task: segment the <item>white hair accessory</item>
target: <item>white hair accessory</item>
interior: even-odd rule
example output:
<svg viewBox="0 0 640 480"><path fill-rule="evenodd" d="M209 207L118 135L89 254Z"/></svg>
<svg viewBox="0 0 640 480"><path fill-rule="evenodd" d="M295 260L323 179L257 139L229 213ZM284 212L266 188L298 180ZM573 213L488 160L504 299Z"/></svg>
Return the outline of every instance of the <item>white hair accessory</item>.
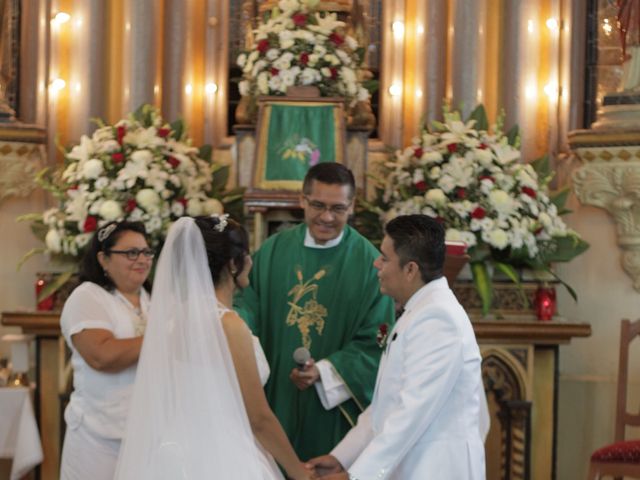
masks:
<svg viewBox="0 0 640 480"><path fill-rule="evenodd" d="M224 231L228 224L227 220L229 216L229 214L219 214L215 213L210 216L214 218L218 219L218 223L212 227L216 230L221 233Z"/></svg>
<svg viewBox="0 0 640 480"><path fill-rule="evenodd" d="M111 234L117 227L117 224L113 223L111 224L110 224L98 231L97 236L99 241L102 242L108 238Z"/></svg>

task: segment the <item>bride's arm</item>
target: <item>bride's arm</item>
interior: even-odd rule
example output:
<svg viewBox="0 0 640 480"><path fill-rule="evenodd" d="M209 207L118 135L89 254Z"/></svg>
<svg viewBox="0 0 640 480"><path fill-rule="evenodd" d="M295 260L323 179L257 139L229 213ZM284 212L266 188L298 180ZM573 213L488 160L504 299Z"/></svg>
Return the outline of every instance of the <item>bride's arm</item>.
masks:
<svg viewBox="0 0 640 480"><path fill-rule="evenodd" d="M244 322L234 312L227 312L222 319L222 324L226 335L252 431L260 443L272 454L275 459L286 471L289 477L296 480L311 478L310 474L304 467L295 453L281 425L268 405L260 380L250 331Z"/></svg>

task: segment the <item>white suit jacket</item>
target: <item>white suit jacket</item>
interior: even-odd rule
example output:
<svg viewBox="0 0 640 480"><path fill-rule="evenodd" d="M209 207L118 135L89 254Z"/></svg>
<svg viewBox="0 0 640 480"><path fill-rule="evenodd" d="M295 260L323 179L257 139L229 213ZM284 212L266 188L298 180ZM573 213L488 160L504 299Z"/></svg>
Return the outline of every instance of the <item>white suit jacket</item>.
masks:
<svg viewBox="0 0 640 480"><path fill-rule="evenodd" d="M416 292L406 304L405 309L388 338L387 345L380 364L372 403L360 416L357 424L331 452L349 472L352 477L361 480L385 479L402 480L474 480L485 480L484 445L479 433L480 395L484 396L481 375L481 357L470 320L443 277L429 283Z"/></svg>

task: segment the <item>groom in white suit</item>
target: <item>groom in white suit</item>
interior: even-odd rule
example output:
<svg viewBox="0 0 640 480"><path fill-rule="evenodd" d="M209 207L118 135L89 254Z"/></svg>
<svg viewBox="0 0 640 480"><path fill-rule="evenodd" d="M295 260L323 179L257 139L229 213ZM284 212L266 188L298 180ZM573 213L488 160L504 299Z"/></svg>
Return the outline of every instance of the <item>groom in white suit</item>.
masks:
<svg viewBox="0 0 640 480"><path fill-rule="evenodd" d="M387 224L380 255L373 265L379 270L381 292L392 297L405 310L388 336L379 369L372 403L360 416L357 423L329 455L314 458L308 462L324 480L365 480L382 479L405 480L485 480L484 446L479 430L481 398L484 394L481 377L481 356L469 318L450 289L443 273L445 250L443 226L433 218L423 215L398 216Z"/></svg>

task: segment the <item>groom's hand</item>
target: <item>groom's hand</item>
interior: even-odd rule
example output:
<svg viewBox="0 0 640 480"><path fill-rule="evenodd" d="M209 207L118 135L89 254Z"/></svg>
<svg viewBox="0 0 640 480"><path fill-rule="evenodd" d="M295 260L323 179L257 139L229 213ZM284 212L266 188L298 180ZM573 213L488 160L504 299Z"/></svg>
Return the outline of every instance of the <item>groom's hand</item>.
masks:
<svg viewBox="0 0 640 480"><path fill-rule="evenodd" d="M316 457L308 461L305 466L308 468L313 468L319 477L324 477L328 475L335 475L344 472L344 468L334 456L330 455L325 455ZM348 479L348 476L345 471L344 477L336 477L335 480L342 478Z"/></svg>
<svg viewBox="0 0 640 480"><path fill-rule="evenodd" d="M315 364L314 360L310 359L305 364L303 369L295 368L291 371L289 378L299 390L305 390L315 383L320 377L319 371Z"/></svg>
<svg viewBox="0 0 640 480"><path fill-rule="evenodd" d="M320 477L324 480L349 480L349 477L347 472L340 472L342 473L333 474L329 474L331 475Z"/></svg>

